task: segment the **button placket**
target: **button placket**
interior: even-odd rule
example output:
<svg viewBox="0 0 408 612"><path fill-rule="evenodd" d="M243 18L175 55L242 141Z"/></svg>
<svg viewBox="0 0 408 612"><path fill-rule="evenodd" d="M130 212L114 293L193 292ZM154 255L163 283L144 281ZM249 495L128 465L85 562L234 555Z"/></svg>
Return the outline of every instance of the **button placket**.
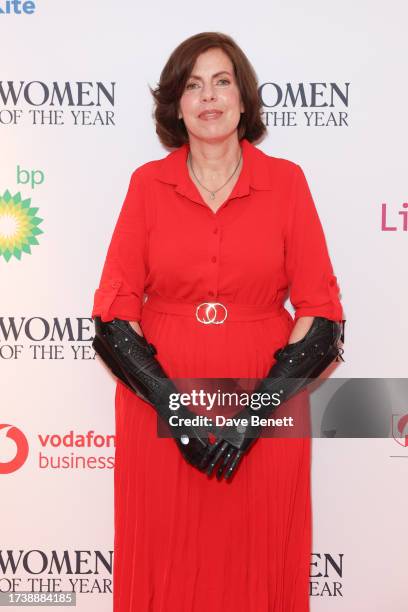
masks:
<svg viewBox="0 0 408 612"><path fill-rule="evenodd" d="M219 268L217 264L219 264L220 246L220 229L216 224L212 229L212 238L214 238L210 242L212 248L212 252L209 259L211 265L210 272L210 279L208 294L209 297L214 297L218 292L218 284Z"/></svg>

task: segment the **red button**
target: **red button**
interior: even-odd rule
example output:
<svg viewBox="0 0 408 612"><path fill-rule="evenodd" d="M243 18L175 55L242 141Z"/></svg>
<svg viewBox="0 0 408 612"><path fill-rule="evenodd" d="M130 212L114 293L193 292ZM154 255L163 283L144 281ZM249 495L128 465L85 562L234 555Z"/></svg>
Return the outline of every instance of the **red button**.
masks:
<svg viewBox="0 0 408 612"><path fill-rule="evenodd" d="M213 262L211 263L216 263L217 259L214 255L211 260Z"/></svg>

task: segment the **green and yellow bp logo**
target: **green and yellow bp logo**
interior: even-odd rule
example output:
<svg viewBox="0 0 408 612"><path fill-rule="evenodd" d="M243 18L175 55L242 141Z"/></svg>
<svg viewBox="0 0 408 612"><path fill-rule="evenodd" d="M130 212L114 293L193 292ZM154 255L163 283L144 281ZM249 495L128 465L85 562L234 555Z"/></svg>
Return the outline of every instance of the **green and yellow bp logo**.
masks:
<svg viewBox="0 0 408 612"><path fill-rule="evenodd" d="M20 192L13 196L6 190L3 195L0 195L0 255L8 262L13 256L20 260L23 252L31 255L31 246L40 244L36 237L44 232L38 226L44 220L36 216L38 209L30 206L31 202L30 198L22 200Z"/></svg>

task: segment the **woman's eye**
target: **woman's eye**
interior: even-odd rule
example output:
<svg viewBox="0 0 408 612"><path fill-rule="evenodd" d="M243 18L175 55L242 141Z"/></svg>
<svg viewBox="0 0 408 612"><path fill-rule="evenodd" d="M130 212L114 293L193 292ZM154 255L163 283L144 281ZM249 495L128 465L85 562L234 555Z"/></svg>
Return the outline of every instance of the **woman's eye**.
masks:
<svg viewBox="0 0 408 612"><path fill-rule="evenodd" d="M220 78L217 82L223 85L227 85L230 84L230 80L226 78L222 78L221 80ZM186 89L192 89L196 87L197 86L198 88L198 83L194 82L191 82L186 84Z"/></svg>

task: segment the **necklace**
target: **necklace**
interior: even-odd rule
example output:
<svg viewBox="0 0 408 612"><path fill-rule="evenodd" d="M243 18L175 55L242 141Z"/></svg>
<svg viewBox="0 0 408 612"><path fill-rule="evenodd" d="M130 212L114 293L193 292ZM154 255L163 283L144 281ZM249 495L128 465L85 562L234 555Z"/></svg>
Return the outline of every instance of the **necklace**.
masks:
<svg viewBox="0 0 408 612"><path fill-rule="evenodd" d="M200 185L202 187L208 192L210 193L210 197L213 201L215 198L215 194L223 188L229 182L236 172L240 164L242 157L242 148L241 150L240 157L238 163L233 172L227 180L222 186L215 190L211 190L204 186L200 181L196 175L192 166L191 157L191 152L189 151L187 162L195 178Z"/></svg>

